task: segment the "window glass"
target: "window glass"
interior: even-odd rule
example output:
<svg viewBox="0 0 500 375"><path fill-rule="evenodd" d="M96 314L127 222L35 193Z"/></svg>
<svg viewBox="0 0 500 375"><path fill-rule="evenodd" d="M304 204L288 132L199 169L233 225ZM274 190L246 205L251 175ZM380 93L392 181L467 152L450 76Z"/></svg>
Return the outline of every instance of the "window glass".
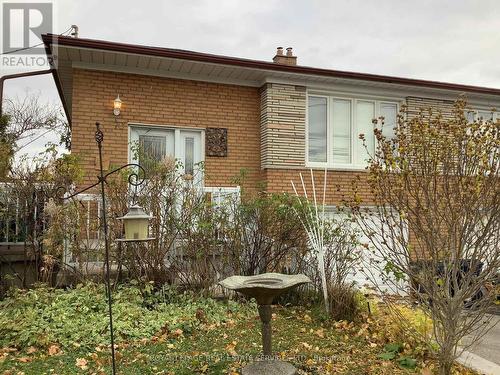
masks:
<svg viewBox="0 0 500 375"><path fill-rule="evenodd" d="M141 135L139 137L139 146L140 150L139 157L139 163L146 165L153 162L159 162L165 157L166 153L166 138L163 136Z"/></svg>
<svg viewBox="0 0 500 375"><path fill-rule="evenodd" d="M351 163L351 101L349 100L334 99L332 109L333 135L333 163L347 164Z"/></svg>
<svg viewBox="0 0 500 375"><path fill-rule="evenodd" d="M394 103L380 103L380 116L384 116L384 123L382 127L382 133L386 138L391 139L395 137L395 129L397 125L397 105Z"/></svg>
<svg viewBox="0 0 500 375"><path fill-rule="evenodd" d="M185 174L188 174L193 175L194 171L194 138L190 137L186 137L185 140L185 158L184 162Z"/></svg>
<svg viewBox="0 0 500 375"><path fill-rule="evenodd" d="M369 157L369 154L373 155L375 143L373 129L373 120L375 117L374 110L375 106L373 102L363 101L357 101L356 106L356 127L357 131L356 138L360 134L364 134L366 142L366 150L361 139L356 140L358 158L357 159L357 163L364 164Z"/></svg>
<svg viewBox="0 0 500 375"><path fill-rule="evenodd" d="M493 118L493 112L489 111L478 111L478 118L481 120L485 121L492 120Z"/></svg>
<svg viewBox="0 0 500 375"><path fill-rule="evenodd" d="M327 162L327 98L311 96L313 97L309 97L308 116L308 141L309 145L308 150L309 153L308 158L311 162Z"/></svg>
<svg viewBox="0 0 500 375"><path fill-rule="evenodd" d="M470 110L466 110L464 113L466 119L468 123L470 123L474 122L475 118L475 112Z"/></svg>

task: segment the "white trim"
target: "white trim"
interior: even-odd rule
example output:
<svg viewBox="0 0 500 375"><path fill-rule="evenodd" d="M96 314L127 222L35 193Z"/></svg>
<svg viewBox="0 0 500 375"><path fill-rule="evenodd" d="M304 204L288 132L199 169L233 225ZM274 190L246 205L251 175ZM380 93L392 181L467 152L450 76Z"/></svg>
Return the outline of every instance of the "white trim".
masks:
<svg viewBox="0 0 500 375"><path fill-rule="evenodd" d="M161 124L147 123L135 122L131 121L131 122L126 123L130 130L130 127L144 127L148 128L169 129L177 129L189 131L205 131L207 127L192 127L180 125L170 124Z"/></svg>
<svg viewBox="0 0 500 375"><path fill-rule="evenodd" d="M312 87L308 87L305 94L316 96L316 95L325 96L332 96L341 99L352 99L371 100L384 101L395 102L393 101L406 102L406 96L394 95L386 95L383 93L376 92L374 93L368 93L365 91L361 93L354 91L343 91L323 89L316 89Z"/></svg>
<svg viewBox="0 0 500 375"><path fill-rule="evenodd" d="M164 133L173 131L174 141L173 140L174 152L174 158L179 159L181 152L181 147L180 143L181 139L181 132L188 132L199 133L200 137L200 160L194 164L200 163L205 163L205 128L186 127L174 125L151 125L128 122L128 162L130 163L138 161L132 158L131 151L132 133L134 129L146 130L148 129L158 134L162 132ZM202 184L204 179L204 172L200 177Z"/></svg>

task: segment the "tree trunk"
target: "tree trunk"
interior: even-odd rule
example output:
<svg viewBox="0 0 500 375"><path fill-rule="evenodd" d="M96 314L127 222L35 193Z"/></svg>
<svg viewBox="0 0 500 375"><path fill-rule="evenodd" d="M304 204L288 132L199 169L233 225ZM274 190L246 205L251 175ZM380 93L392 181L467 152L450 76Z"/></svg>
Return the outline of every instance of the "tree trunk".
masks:
<svg viewBox="0 0 500 375"><path fill-rule="evenodd" d="M445 340L445 341L441 347L439 353L439 375L451 375L451 371L453 366L454 360L454 346L449 340Z"/></svg>
<svg viewBox="0 0 500 375"><path fill-rule="evenodd" d="M443 360L440 361L439 374L440 375L451 375L452 365L453 367L453 361L443 359Z"/></svg>

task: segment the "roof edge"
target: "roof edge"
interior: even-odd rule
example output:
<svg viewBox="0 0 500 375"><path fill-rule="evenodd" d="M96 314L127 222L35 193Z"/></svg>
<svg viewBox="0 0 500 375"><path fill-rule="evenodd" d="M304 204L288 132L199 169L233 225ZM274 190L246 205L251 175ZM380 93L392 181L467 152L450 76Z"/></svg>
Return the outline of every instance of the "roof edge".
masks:
<svg viewBox="0 0 500 375"><path fill-rule="evenodd" d="M63 107L70 128L70 130L72 126L72 122L71 113L69 110L68 104L65 97L62 89L62 85L60 79L56 66L50 58L49 62L52 73L57 90L62 103ZM44 44L46 55L49 57L52 53L51 45L43 34L42 37ZM49 38L53 39L53 35Z"/></svg>
<svg viewBox="0 0 500 375"><path fill-rule="evenodd" d="M389 76L366 73L353 72L296 65L282 65L271 62L204 53L178 49L155 47L91 39L77 38L52 34L43 34L42 38L49 56L52 44L57 44L62 46L86 48L159 57L164 57L211 63L282 72L321 76L379 82L384 83L405 85L474 93L494 95L500 95L500 89L477 86L436 81Z"/></svg>

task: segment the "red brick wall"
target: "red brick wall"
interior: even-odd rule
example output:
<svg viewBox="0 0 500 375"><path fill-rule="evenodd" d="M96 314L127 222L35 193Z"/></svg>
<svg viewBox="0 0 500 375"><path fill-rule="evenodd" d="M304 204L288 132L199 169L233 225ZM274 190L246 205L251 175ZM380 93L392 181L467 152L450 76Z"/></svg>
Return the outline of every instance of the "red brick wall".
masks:
<svg viewBox="0 0 500 375"><path fill-rule="evenodd" d="M72 152L80 156L85 170L85 184L93 182L97 173L95 161L97 156L97 148L94 140L95 122L100 121L105 137L103 146L107 160L112 164L123 164L127 162L128 148L128 123L138 123L196 128L221 127L228 129L228 157L205 157L206 186L232 186L231 178L238 174L242 167L248 170L246 186L253 189L261 179L260 164L260 96L258 88L136 75L121 73L75 69L73 81ZM117 123L112 112L113 102L118 93L123 102L122 112Z"/></svg>

